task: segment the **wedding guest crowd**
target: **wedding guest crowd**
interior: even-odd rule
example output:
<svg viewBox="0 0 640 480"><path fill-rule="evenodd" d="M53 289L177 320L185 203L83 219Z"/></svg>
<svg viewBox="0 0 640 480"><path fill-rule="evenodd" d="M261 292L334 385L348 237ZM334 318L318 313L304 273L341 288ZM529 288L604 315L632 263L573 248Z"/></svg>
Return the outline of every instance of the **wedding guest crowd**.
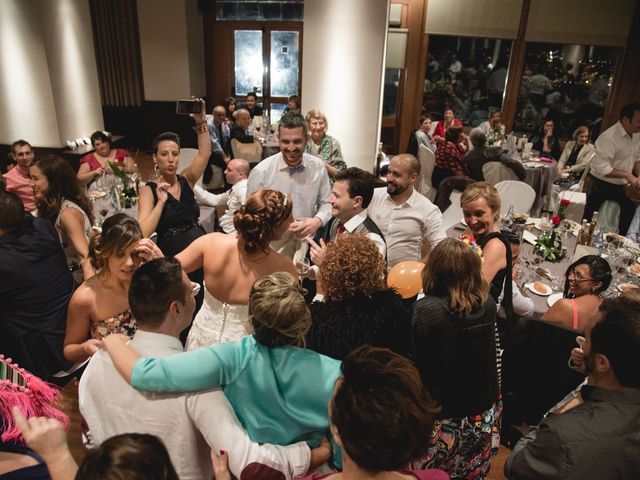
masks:
<svg viewBox="0 0 640 480"><path fill-rule="evenodd" d="M231 140L261 141L246 129L266 111L251 91L241 107L230 96L207 117L204 101L192 117L198 150L190 164L180 165L181 139L173 132L161 133L153 142L154 177L140 189L137 219L126 209L95 223L95 195L90 198L87 185L110 173L133 172L131 156L102 131L91 135L94 152L83 158L77 173L64 159L49 154L35 158L30 143L19 139L10 148L16 163L0 189L0 354L48 381L68 382L74 374L79 377L78 401L89 453L80 466L72 459L60 421L35 417L20 403L11 422L55 478L133 478L141 471L166 479L416 478L433 480L486 478L499 447L506 391L502 381L502 350L531 316L584 336L579 347L566 352L567 361L587 379L517 442L504 467L509 479L543 478L612 477L634 478L639 475L637 422L640 406L637 367L640 344L640 297L632 292L606 299L616 269L599 255L589 255L567 264L563 297L541 315L519 288L520 236L502 231L501 198L497 188L484 181L483 166L496 161L526 181L525 167L514 158L499 109L491 109L488 120L468 135L449 106L432 133L432 118L423 114L412 140L434 152L430 167L408 152L391 157L384 185L364 169L351 167L321 110L314 108L302 117L300 96L292 95L276 127L279 152L253 166L231 152ZM554 173L588 177L586 218L606 199L621 202L620 234L634 212L622 197L625 187L640 188L635 162L640 162L640 103L623 107L619 122L590 144L588 127L579 127L562 152L552 119L545 121L533 142L540 155L559 159ZM462 186L458 232L445 229L443 213L415 185L423 169L433 168L433 186L455 179ZM222 167L229 187L215 194L198 185L216 163ZM218 231L207 234L199 222L200 205L228 208L220 214ZM405 299L389 279L415 283L420 294ZM464 70L455 54L441 72L455 81ZM441 66L432 58L428 67L437 72Z"/></svg>

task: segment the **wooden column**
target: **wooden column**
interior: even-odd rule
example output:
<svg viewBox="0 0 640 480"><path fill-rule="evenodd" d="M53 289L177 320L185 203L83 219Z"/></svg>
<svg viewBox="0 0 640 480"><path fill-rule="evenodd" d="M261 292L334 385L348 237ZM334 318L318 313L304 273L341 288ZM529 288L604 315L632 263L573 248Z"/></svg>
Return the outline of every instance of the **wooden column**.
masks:
<svg viewBox="0 0 640 480"><path fill-rule="evenodd" d="M625 47L618 59L614 72L613 84L608 98L603 117L601 132L619 120L619 114L622 107L630 101L640 101L640 56L640 42L638 42L638 33L640 30L640 2L636 1L633 16L628 35Z"/></svg>
<svg viewBox="0 0 640 480"><path fill-rule="evenodd" d="M406 59L404 75L404 81L400 103L399 123L396 128L399 128L398 143L398 152L404 152L408 143L411 132L416 128L422 105L427 58L427 36L425 32L427 0L410 0L408 4L407 26L408 30Z"/></svg>
<svg viewBox="0 0 640 480"><path fill-rule="evenodd" d="M517 36L513 43L509 62L508 75L502 111L502 117L506 127L507 132L512 130L515 118L518 100L518 96L523 72L526 50L526 43L525 36L531 0L523 0L523 2Z"/></svg>

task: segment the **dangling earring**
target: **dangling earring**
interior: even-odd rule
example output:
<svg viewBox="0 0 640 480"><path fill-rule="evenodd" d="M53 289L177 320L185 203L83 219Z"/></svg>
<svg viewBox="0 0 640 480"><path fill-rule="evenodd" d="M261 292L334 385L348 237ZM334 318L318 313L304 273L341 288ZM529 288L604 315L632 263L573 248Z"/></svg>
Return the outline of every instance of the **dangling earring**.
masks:
<svg viewBox="0 0 640 480"><path fill-rule="evenodd" d="M159 177L159 168L157 164L158 163L154 163L154 172L156 177Z"/></svg>

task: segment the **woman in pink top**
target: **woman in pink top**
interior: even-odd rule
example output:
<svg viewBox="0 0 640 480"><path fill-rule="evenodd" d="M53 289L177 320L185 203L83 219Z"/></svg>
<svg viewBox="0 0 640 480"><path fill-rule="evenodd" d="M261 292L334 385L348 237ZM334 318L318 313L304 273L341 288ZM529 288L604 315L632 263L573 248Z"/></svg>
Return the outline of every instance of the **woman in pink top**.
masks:
<svg viewBox="0 0 640 480"><path fill-rule="evenodd" d="M80 181L85 184L89 184L97 179L103 173L114 174L108 162L113 162L120 168L127 172L132 172L134 168L134 162L128 151L124 149L116 149L112 148L112 141L111 137L100 131L96 131L90 137L94 152L88 154L81 158L77 176Z"/></svg>
<svg viewBox="0 0 640 480"><path fill-rule="evenodd" d="M460 120L456 119L452 108L446 105L443 113L444 119L437 122L436 127L433 134L433 138L438 141L442 141L445 137L445 133L448 127L453 126L462 126L462 122Z"/></svg>
<svg viewBox="0 0 640 480"><path fill-rule="evenodd" d="M564 298L559 300L543 315L542 320L558 323L578 331L583 331L591 320L593 315L597 312L602 299L600 294L608 288L612 279L611 268L606 260L597 255L588 255L581 258L569 266L566 272Z"/></svg>

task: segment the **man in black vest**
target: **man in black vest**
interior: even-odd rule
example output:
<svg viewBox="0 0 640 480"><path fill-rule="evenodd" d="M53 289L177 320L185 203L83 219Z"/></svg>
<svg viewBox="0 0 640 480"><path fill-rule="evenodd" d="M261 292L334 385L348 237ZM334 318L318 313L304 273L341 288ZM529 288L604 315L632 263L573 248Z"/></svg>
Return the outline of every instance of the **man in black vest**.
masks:
<svg viewBox="0 0 640 480"><path fill-rule="evenodd" d="M377 246L382 256L386 256L386 246L383 235L378 227L367 214L367 208L373 196L375 177L370 173L355 167L351 167L345 170L339 171L334 175L334 182L329 200L332 206L332 218L319 233L314 240L309 240L311 249L310 253L311 259L316 266L320 265L324 256L325 245L339 235L345 233L368 232L368 236Z"/></svg>

